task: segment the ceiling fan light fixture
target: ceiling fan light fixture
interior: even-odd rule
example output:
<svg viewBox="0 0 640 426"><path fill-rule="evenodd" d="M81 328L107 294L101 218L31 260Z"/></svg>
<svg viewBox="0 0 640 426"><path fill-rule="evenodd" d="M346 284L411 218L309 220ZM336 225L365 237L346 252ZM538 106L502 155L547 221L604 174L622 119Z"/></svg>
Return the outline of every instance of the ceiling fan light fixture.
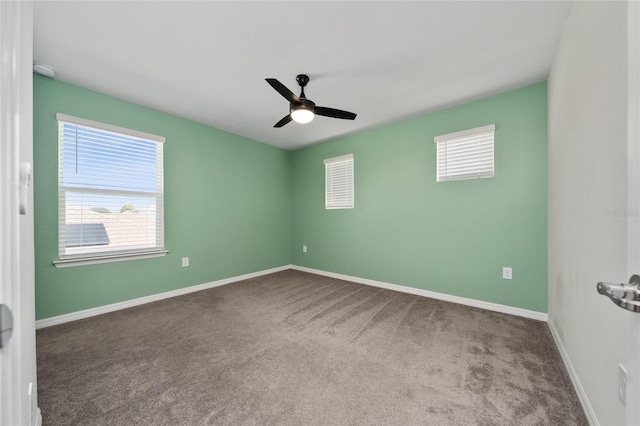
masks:
<svg viewBox="0 0 640 426"><path fill-rule="evenodd" d="M304 124L312 121L315 115L311 108L302 105L295 108L291 110L291 118L298 123Z"/></svg>

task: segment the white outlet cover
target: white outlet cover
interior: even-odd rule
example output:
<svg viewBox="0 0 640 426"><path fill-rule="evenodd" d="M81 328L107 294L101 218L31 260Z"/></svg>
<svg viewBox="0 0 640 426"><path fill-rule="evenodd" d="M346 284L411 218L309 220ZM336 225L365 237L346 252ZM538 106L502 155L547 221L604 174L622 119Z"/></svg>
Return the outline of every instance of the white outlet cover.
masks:
<svg viewBox="0 0 640 426"><path fill-rule="evenodd" d="M626 370L622 364L619 364L618 369L618 395L622 403L626 405L627 382L627 374Z"/></svg>
<svg viewBox="0 0 640 426"><path fill-rule="evenodd" d="M503 274L502 272L503 279L507 279L511 280L512 278L512 268L510 267L503 267Z"/></svg>
<svg viewBox="0 0 640 426"><path fill-rule="evenodd" d="M182 267L188 267L189 265L189 258L187 257L183 257L182 260Z"/></svg>

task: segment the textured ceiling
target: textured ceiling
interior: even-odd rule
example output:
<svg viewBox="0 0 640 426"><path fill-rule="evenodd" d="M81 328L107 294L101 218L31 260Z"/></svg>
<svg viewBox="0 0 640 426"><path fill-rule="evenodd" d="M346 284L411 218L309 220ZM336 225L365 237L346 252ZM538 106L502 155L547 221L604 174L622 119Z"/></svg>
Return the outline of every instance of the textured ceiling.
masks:
<svg viewBox="0 0 640 426"><path fill-rule="evenodd" d="M58 79L286 149L294 149L540 81L547 77L571 3L562 1L548 2L507 1L497 2L201 2L46 2L35 2L34 60L54 66ZM321 117L305 125L293 122L277 130L272 126L288 113L288 103L263 80L268 77L277 78L298 95L295 75L305 73L312 77L305 94L317 104L357 112L355 122Z"/></svg>

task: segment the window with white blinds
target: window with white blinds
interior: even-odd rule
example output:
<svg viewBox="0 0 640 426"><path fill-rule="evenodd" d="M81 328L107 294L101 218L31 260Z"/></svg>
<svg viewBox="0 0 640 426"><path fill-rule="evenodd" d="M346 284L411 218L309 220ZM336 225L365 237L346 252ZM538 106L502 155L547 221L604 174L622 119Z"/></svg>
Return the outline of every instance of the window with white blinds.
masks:
<svg viewBox="0 0 640 426"><path fill-rule="evenodd" d="M325 209L346 209L354 207L354 161L353 154L341 156L324 160L325 170Z"/></svg>
<svg viewBox="0 0 640 426"><path fill-rule="evenodd" d="M437 145L437 182L467 179L494 177L494 142L495 124L435 137L434 141Z"/></svg>
<svg viewBox="0 0 640 426"><path fill-rule="evenodd" d="M70 266L75 263L89 263L164 255L163 222L163 146L166 138L58 113L59 142L59 260L55 262L56 266Z"/></svg>

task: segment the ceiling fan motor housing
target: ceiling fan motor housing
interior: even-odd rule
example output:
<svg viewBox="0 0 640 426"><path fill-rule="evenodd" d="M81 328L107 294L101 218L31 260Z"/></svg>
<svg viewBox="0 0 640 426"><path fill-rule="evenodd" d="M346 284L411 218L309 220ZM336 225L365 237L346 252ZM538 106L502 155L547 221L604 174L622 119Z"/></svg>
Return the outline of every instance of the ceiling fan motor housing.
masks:
<svg viewBox="0 0 640 426"><path fill-rule="evenodd" d="M295 110L301 109L305 109L309 110L313 112L315 108L315 103L312 101L305 98L300 98L300 102L291 102L290 105L290 112L292 112Z"/></svg>

